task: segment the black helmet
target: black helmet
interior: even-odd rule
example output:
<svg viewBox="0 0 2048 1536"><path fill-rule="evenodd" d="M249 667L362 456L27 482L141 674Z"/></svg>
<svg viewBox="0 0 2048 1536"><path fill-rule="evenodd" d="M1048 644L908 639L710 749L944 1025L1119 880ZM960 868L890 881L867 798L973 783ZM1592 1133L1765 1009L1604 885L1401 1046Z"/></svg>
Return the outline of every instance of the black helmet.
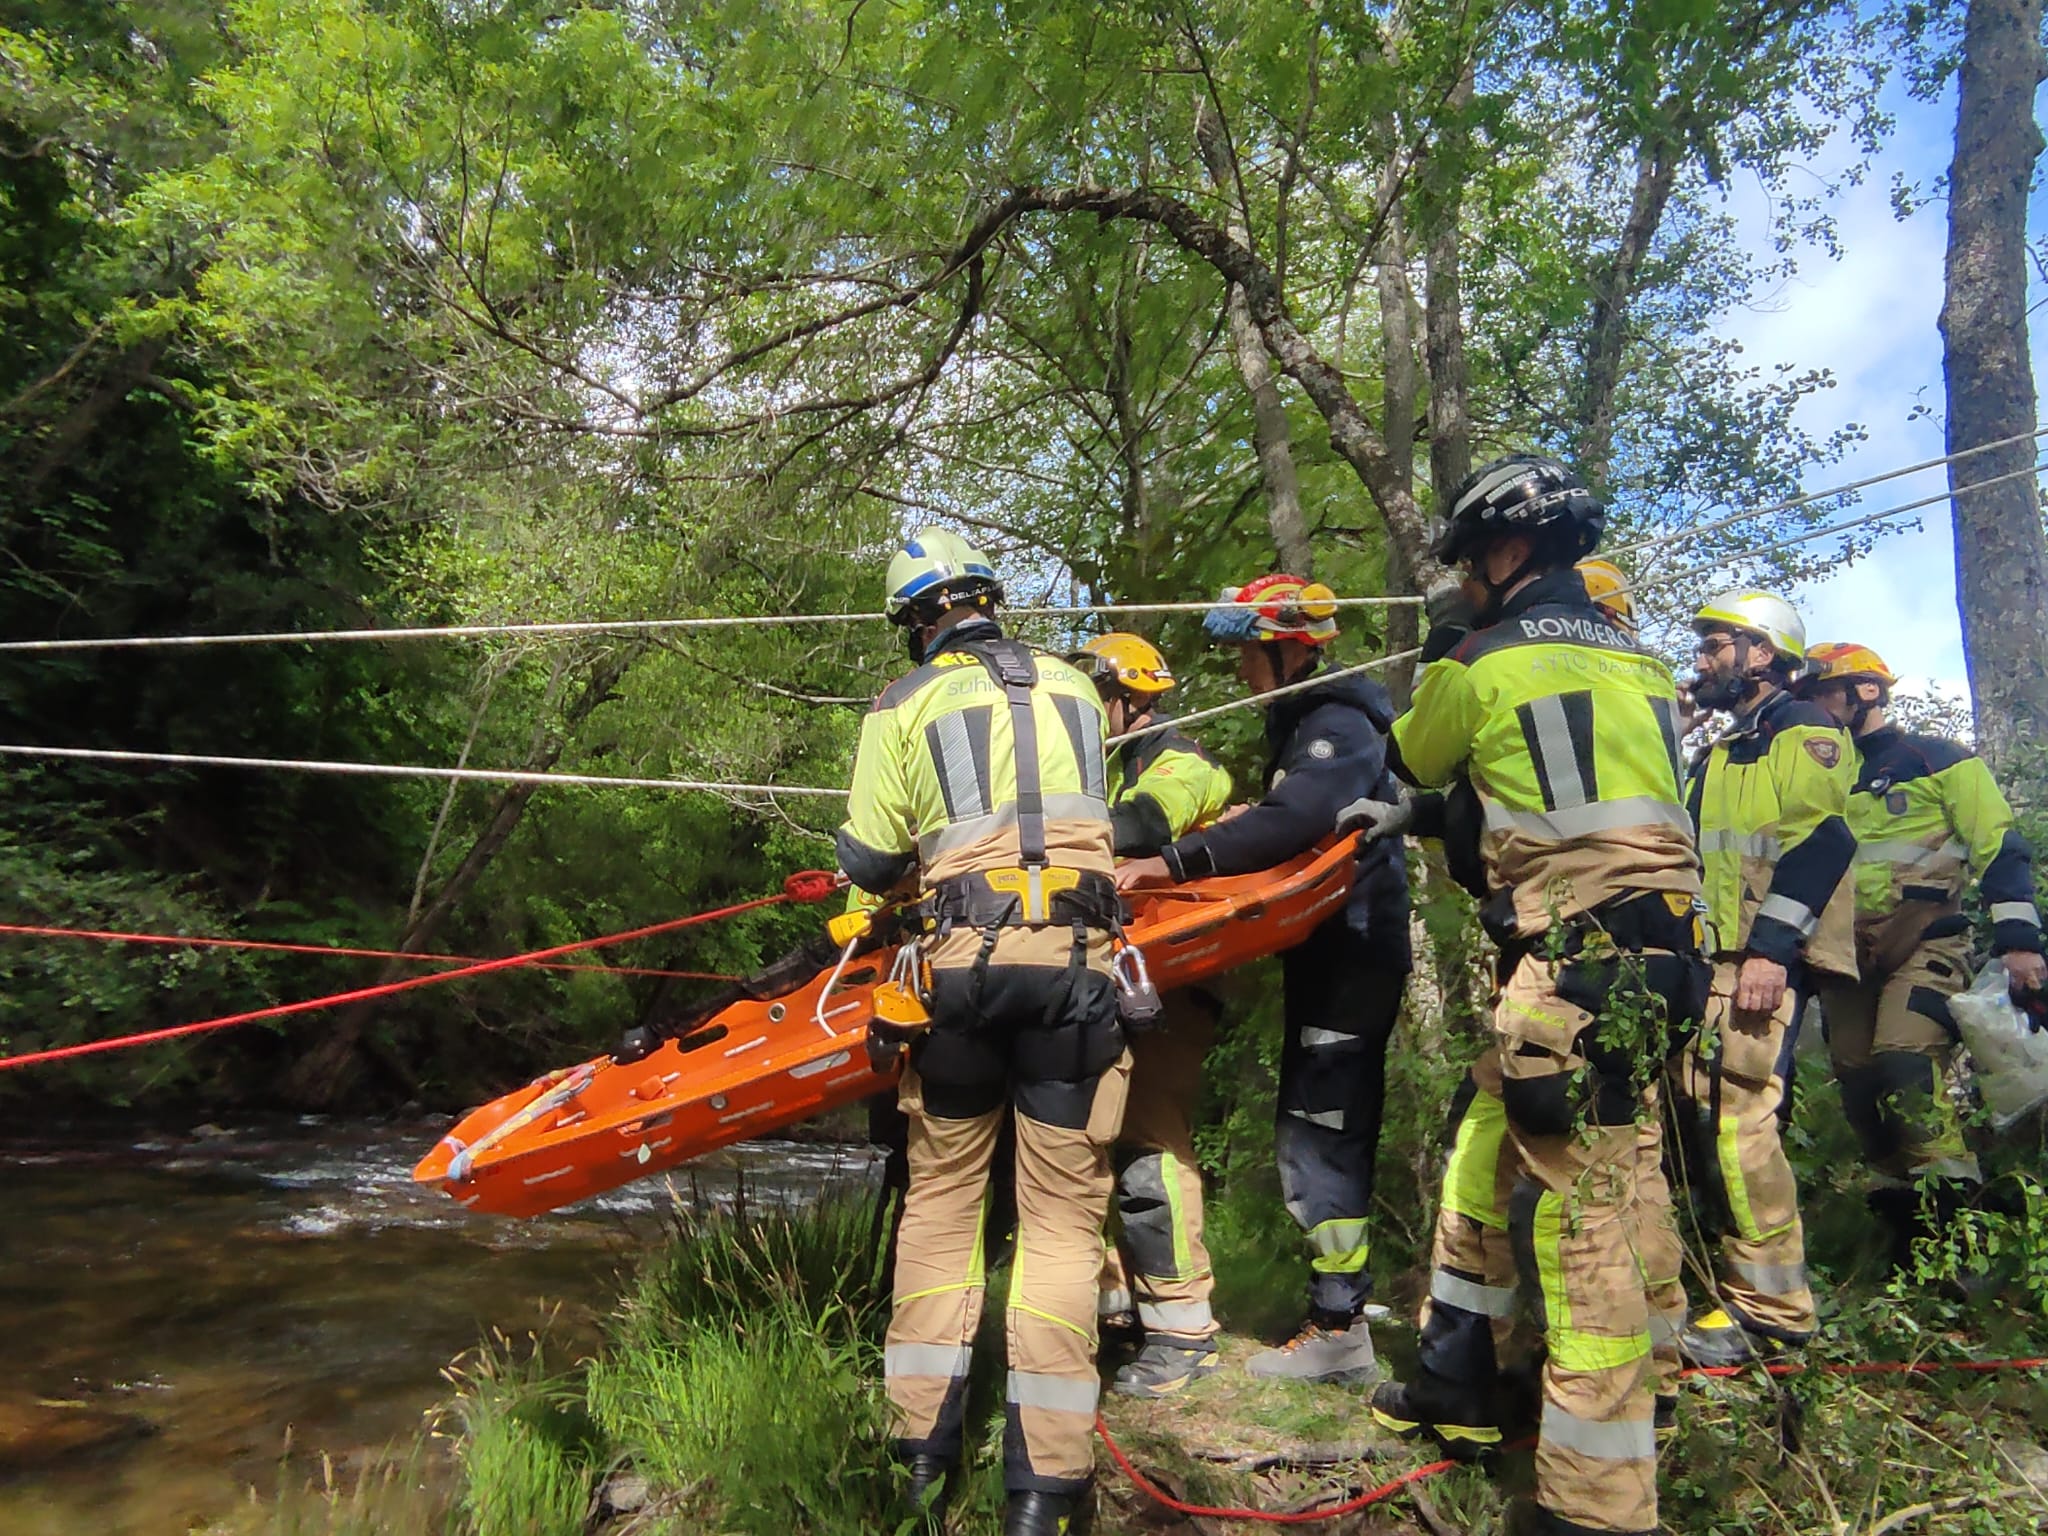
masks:
<svg viewBox="0 0 2048 1536"><path fill-rule="evenodd" d="M1430 557L1445 565L1457 564L1485 541L1512 533L1536 536L1539 547L1549 544L1559 565L1571 564L1594 551L1604 527L1605 510L1578 478L1553 458L1518 453L1492 461L1469 474L1451 497L1450 510L1431 545Z"/></svg>

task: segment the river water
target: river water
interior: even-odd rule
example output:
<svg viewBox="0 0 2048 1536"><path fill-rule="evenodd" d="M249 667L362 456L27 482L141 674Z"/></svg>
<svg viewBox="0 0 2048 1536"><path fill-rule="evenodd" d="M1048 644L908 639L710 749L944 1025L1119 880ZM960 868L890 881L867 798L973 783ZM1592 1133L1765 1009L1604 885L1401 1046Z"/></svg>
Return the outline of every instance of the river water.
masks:
<svg viewBox="0 0 2048 1536"><path fill-rule="evenodd" d="M664 1181L647 1182L534 1222L473 1215L410 1180L410 1167L440 1133L440 1126L363 1127L287 1121L144 1137L77 1134L0 1141L0 1536L179 1536L223 1519L275 1486L288 1442L298 1477L327 1454L346 1470L388 1443L409 1441L449 1390L442 1368L495 1330L519 1342L542 1333L549 1357L567 1364L591 1344L637 1253L659 1236L674 1197ZM684 1197L729 1201L742 1179L750 1201L812 1198L829 1184L874 1176L867 1148L760 1142L711 1155L677 1178ZM84 1447L116 1424L128 1431Z"/></svg>

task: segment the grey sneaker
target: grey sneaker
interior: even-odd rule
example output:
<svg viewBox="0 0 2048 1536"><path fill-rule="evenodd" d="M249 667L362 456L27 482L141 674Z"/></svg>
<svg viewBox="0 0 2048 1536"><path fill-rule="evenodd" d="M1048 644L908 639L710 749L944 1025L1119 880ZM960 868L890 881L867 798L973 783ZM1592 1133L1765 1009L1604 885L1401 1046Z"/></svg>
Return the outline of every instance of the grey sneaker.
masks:
<svg viewBox="0 0 2048 1536"><path fill-rule="evenodd" d="M1118 1370L1113 1378L1112 1389L1120 1394L1138 1396L1166 1396L1220 1369L1220 1358L1213 1341L1155 1337L1148 1340L1137 1356Z"/></svg>
<svg viewBox="0 0 2048 1536"><path fill-rule="evenodd" d="M1380 1372L1366 1320L1359 1318L1341 1326L1313 1316L1289 1342L1253 1356L1247 1364L1248 1373L1257 1378L1332 1382L1367 1383L1378 1379Z"/></svg>

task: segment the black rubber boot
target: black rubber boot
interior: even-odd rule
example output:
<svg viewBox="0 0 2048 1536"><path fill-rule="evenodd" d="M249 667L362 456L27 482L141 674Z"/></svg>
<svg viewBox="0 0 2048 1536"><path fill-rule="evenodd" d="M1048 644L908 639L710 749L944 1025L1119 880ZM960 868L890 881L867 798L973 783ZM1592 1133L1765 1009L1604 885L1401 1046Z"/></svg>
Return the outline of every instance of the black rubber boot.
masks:
<svg viewBox="0 0 2048 1536"><path fill-rule="evenodd" d="M1008 1497L1003 1536L1083 1536L1090 1526L1093 1509L1093 1487L1089 1486L1074 1494L1059 1494L1036 1491L1012 1492Z"/></svg>
<svg viewBox="0 0 2048 1536"><path fill-rule="evenodd" d="M911 1454L906 1464L910 1475L909 1502L913 1511L922 1509L926 1528L933 1531L942 1529L951 1490L950 1478L951 1464L944 1458L933 1453L920 1452Z"/></svg>
<svg viewBox="0 0 2048 1536"><path fill-rule="evenodd" d="M1437 1377L1425 1374L1412 1383L1384 1382L1374 1391L1370 1406L1373 1419L1380 1426L1404 1438L1426 1433L1434 1437L1452 1457L1473 1459L1498 1446L1503 1436L1496 1415L1483 1394L1457 1390Z"/></svg>

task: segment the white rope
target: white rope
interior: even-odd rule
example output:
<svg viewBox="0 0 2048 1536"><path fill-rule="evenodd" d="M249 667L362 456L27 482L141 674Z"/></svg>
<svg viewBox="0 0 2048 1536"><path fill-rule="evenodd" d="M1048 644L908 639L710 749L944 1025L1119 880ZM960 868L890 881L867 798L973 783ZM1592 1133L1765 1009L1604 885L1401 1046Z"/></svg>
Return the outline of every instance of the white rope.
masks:
<svg viewBox="0 0 2048 1536"><path fill-rule="evenodd" d="M1107 738L1104 746L1113 747L1136 738L1217 716L1234 709L1264 705L1276 698L1314 688L1337 679L1363 673L1420 655L1420 648L1413 648L1328 672L1320 672L1302 681L1281 686L1263 693L1253 694L1202 710L1176 716L1153 725Z"/></svg>
<svg viewBox="0 0 2048 1536"><path fill-rule="evenodd" d="M258 758L74 748L21 744L0 744L0 755L170 766L194 766L281 770L323 774L393 778L423 778L459 782L637 788L778 796L845 797L850 791L828 787L713 782L678 779L619 777L559 773L395 765L353 762Z"/></svg>
<svg viewBox="0 0 2048 1536"><path fill-rule="evenodd" d="M1669 586L1722 569L1736 562L1825 538L1942 503L1956 500L1966 494L2012 481L2037 477L2048 472L2048 464L2039 464L1967 485L1955 491L1946 491L1849 520L1811 530L1779 540L1745 549L1721 559L1644 582L1636 589L1646 591Z"/></svg>
<svg viewBox="0 0 2048 1536"><path fill-rule="evenodd" d="M1982 453L2035 440L2048 435L2048 427L2038 427L2033 430L1857 480L1833 488L1803 494L1762 508L1738 512L1707 523L1674 531L1601 552L1605 556L1634 554L1697 538L1730 526L1775 515L1818 501L1828 500L1883 482L1959 461Z"/></svg>
<svg viewBox="0 0 2048 1536"><path fill-rule="evenodd" d="M0 642L0 654L153 649L188 649L296 643L311 644L539 636L616 635L730 628L886 622L886 615L874 611L779 615L738 615L586 621L550 621L521 623L159 636L95 637ZM1189 602L1003 607L1003 617L1076 617L1097 614L1202 613L1221 606L1257 608L1262 600L1224 604L1220 599ZM1411 595L1337 597L1330 600L1336 607L1387 607L1420 604L1423 598Z"/></svg>

